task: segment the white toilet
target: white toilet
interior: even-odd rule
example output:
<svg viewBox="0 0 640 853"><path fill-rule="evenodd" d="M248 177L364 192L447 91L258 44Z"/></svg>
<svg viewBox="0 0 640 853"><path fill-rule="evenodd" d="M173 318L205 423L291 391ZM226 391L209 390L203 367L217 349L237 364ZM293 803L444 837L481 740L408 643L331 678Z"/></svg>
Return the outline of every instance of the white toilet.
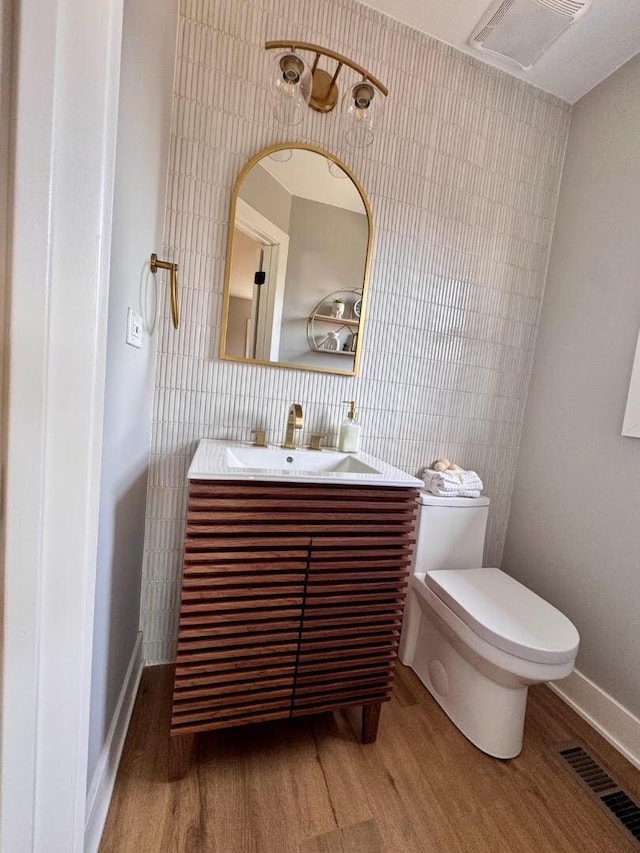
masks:
<svg viewBox="0 0 640 853"><path fill-rule="evenodd" d="M521 752L528 685L561 679L572 671L579 644L578 631L565 615L511 577L496 568L481 568L489 504L489 498L440 498L422 491L419 498L416 549L408 592L399 651L400 661L412 668L456 726L474 744L488 754L500 758L511 758Z"/></svg>

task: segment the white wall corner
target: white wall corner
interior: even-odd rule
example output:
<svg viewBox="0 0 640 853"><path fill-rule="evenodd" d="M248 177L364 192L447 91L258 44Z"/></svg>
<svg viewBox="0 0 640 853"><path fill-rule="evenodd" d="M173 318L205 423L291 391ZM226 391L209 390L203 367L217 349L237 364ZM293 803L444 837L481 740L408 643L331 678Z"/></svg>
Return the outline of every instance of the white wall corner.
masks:
<svg viewBox="0 0 640 853"><path fill-rule="evenodd" d="M100 843L110 804L118 768L136 697L144 665L141 652L142 646L142 632L137 637L105 742L87 792L85 836L85 853L97 853Z"/></svg>
<svg viewBox="0 0 640 853"><path fill-rule="evenodd" d="M549 684L552 690L556 693L631 763L640 770L640 720L616 700L578 670L574 670L572 674L558 682Z"/></svg>

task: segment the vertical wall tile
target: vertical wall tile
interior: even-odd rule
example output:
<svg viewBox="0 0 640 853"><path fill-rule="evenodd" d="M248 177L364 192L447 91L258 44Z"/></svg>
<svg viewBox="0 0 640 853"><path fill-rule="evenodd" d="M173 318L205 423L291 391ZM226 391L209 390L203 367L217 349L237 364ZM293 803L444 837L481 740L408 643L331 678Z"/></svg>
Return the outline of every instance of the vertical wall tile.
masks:
<svg viewBox="0 0 640 853"><path fill-rule="evenodd" d="M188 466L199 437L246 440L252 427L266 428L272 440L279 440L289 402L303 403L306 434L326 431L335 442L344 398L356 398L363 420L363 448L414 474L441 454L480 472L492 501L485 558L491 565L500 563L570 114L568 105L353 0L235 0L181 0L164 243L181 268L181 329L173 331L164 293L161 308L147 511L142 606L145 657L150 664L173 658ZM359 377L344 377L224 362L217 360L227 232L227 214L232 185L246 160L264 146L284 140L312 141L339 155L360 177L373 207L375 238L364 354ZM262 49L266 38L289 37L321 43L352 56L388 83L390 92L383 124L371 148L356 153L343 146L337 116L308 113L301 125L288 131L274 124L268 90L271 56Z"/></svg>

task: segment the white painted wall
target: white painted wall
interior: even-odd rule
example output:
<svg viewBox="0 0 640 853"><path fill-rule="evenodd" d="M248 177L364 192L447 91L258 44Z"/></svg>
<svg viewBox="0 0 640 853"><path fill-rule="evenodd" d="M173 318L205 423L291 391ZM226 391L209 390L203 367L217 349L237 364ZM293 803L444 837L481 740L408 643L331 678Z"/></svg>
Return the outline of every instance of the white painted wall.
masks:
<svg viewBox="0 0 640 853"><path fill-rule="evenodd" d="M12 75L12 42L14 11L12 2L4 2L0 10L0 222L9 223L9 185L11 148L10 143ZM7 408L6 391L6 372L8 364L8 356L9 338L6 326L7 306L9 284L8 277L8 235L6 227L0 227L0 578L3 571L5 508L6 449L6 416ZM0 608L3 612L1 597Z"/></svg>
<svg viewBox="0 0 640 853"><path fill-rule="evenodd" d="M155 290L168 287L164 272L154 277L149 271L149 255L154 251L164 258L162 245L177 19L177 0L125 0L114 200L105 391L105 402L91 694L90 736L87 784L91 786L139 631L139 607L156 346ZM125 344L127 307L143 313L146 323L141 350Z"/></svg>
<svg viewBox="0 0 640 853"><path fill-rule="evenodd" d="M295 196L291 206L290 239L283 307L279 360L289 362L314 365L340 370L353 370L353 359L345 356L310 352L307 334L308 318L319 302L334 292L362 289L369 236L367 215ZM338 329L329 325L316 324L316 337L321 340L325 332L338 330L343 344L350 336L350 328ZM350 317L348 304L345 316ZM360 199L360 209L365 210Z"/></svg>
<svg viewBox="0 0 640 853"><path fill-rule="evenodd" d="M640 440L620 436L640 317L640 156L640 59L638 55L574 106L548 276L502 567L567 613L581 632L581 645L577 664L580 671L636 715L640 714L640 682L638 678L640 575Z"/></svg>
<svg viewBox="0 0 640 853"><path fill-rule="evenodd" d="M285 233L289 232L292 198L289 192L258 163L253 169L246 174L238 196L266 217Z"/></svg>
<svg viewBox="0 0 640 853"><path fill-rule="evenodd" d="M0 226L0 636L4 637L4 604L5 544L7 455L6 451L8 394L7 377L9 350L9 334L7 319L9 286L8 241L8 229ZM13 87L13 76L12 72L13 54L14 2L4 2L0 10L0 222L8 223L10 219L10 198L9 193L10 161L11 95ZM0 680L0 709L2 705L1 699L4 686ZM0 660L4 650L4 642L0 642ZM0 716L0 731L2 726L2 720Z"/></svg>

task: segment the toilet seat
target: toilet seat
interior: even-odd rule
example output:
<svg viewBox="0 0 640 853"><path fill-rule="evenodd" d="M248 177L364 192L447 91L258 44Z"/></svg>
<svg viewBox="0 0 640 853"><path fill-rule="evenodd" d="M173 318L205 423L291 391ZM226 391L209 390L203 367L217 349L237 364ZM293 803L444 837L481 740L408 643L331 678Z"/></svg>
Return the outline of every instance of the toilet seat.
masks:
<svg viewBox="0 0 640 853"><path fill-rule="evenodd" d="M579 642L578 632L568 618L549 603L497 568L439 570L427 572L424 578L425 585L480 637L497 648L527 661L554 664L567 663L574 660Z"/></svg>

